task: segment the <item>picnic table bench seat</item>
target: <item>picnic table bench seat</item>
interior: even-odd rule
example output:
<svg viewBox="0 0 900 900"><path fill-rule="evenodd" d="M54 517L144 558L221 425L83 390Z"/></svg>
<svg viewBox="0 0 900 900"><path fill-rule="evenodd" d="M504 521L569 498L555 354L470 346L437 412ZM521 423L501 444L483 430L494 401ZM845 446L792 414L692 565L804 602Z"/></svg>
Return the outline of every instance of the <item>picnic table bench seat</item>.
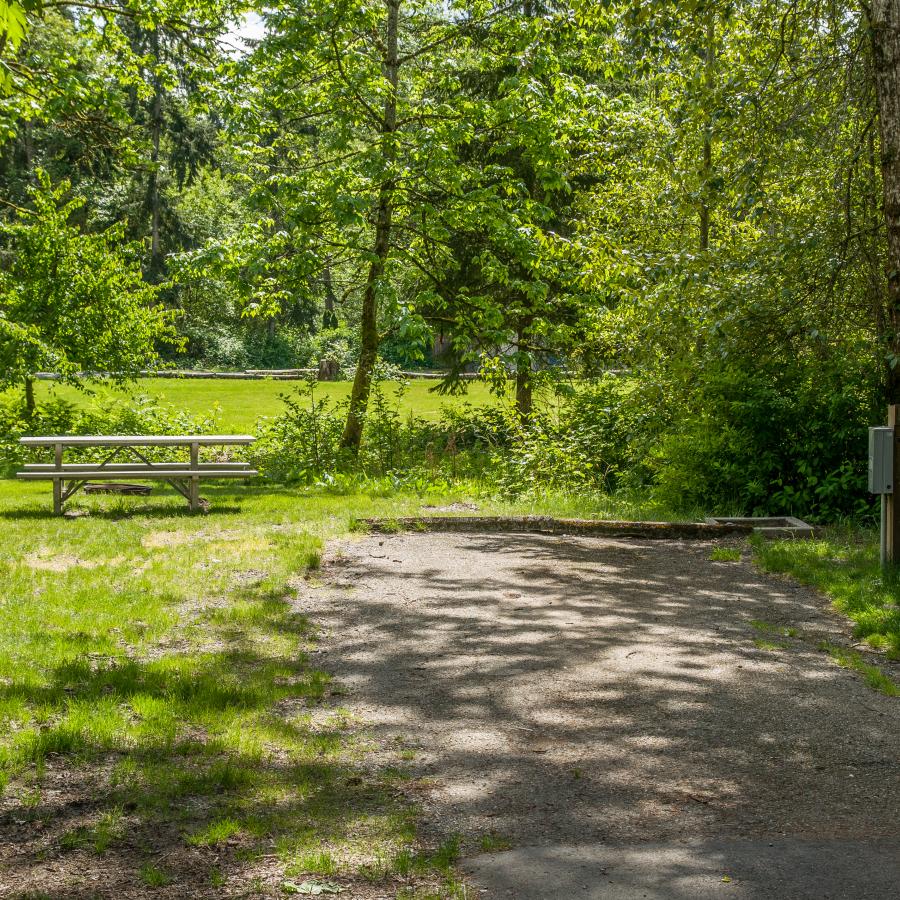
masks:
<svg viewBox="0 0 900 900"><path fill-rule="evenodd" d="M81 435L77 436L56 436L24 437L19 440L23 446L53 448L53 463L26 463L16 476L23 480L52 480L54 514L61 514L65 502L81 489L90 485L93 478L104 478L104 488L114 487L117 482L110 483L109 478L143 481L162 481L168 483L186 498L192 510L201 508L199 486L201 479L227 479L250 478L259 474L248 463L237 461L215 462L199 462L200 447L236 445L249 445L255 441L254 437L247 435ZM98 463L76 463L64 462L65 448L102 449L109 451L106 459ZM189 450L190 461L153 461L143 450L160 447L183 447ZM132 457L128 462L113 462L122 454Z"/></svg>

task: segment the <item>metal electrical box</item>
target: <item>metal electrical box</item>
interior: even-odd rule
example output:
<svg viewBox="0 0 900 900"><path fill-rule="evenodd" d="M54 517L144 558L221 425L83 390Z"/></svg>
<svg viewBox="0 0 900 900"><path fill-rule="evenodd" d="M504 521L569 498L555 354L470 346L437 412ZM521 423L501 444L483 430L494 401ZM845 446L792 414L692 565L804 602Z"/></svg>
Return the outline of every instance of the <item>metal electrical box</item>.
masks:
<svg viewBox="0 0 900 900"><path fill-rule="evenodd" d="M869 491L874 494L893 494L893 469L894 429L890 427L870 427L869 432L869 452L868 485Z"/></svg>

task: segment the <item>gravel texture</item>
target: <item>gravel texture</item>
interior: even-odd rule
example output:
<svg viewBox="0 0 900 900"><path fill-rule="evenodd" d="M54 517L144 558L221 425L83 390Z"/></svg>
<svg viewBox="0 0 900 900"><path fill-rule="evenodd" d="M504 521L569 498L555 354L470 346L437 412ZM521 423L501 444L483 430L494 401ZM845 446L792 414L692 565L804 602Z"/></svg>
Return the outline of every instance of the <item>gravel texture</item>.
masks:
<svg viewBox="0 0 900 900"><path fill-rule="evenodd" d="M298 602L326 630L318 663L348 689L346 704L372 726L381 746L416 748L410 765L423 786L424 833L430 840L457 833L476 851L482 836L513 847L794 837L812 841L885 841L899 851L900 799L900 701L874 692L855 673L838 667L817 647L822 640L849 644L849 626L821 596L788 580L760 573L750 562L712 562L710 542L595 538L510 534L405 534L370 536L332 546L320 584L308 587Z"/></svg>

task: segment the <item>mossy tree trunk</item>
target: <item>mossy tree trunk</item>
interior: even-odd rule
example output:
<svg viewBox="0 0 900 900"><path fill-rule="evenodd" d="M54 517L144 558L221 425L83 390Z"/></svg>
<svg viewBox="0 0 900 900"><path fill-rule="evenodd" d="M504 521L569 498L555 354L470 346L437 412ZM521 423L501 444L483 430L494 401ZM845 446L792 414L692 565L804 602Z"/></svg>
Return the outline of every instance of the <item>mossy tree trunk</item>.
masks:
<svg viewBox="0 0 900 900"><path fill-rule="evenodd" d="M870 26L875 91L881 147L881 167L887 246L887 308L886 325L888 329L887 380L886 390L888 403L900 403L900 0L875 0L864 5Z"/></svg>
<svg viewBox="0 0 900 900"><path fill-rule="evenodd" d="M378 329L378 295L390 250L395 186L392 174L380 185L375 213L375 226L372 259L369 266L363 295L360 355L352 388L349 408L341 442L342 447L356 453L360 447L373 374L375 368L380 340ZM381 145L386 169L390 172L396 157L397 103L397 88L399 77L398 41L400 0L386 0L387 12L384 55L382 65L384 75L390 86L385 99L380 123Z"/></svg>

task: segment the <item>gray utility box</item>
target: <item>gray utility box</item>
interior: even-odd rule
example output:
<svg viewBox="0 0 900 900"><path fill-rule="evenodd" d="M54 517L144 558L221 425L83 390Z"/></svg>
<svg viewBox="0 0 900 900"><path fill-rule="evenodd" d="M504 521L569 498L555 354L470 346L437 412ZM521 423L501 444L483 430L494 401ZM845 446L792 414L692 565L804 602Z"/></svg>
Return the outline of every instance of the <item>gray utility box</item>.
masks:
<svg viewBox="0 0 900 900"><path fill-rule="evenodd" d="M893 494L893 471L894 429L890 427L870 427L869 432L869 452L868 485L869 491L874 494Z"/></svg>

